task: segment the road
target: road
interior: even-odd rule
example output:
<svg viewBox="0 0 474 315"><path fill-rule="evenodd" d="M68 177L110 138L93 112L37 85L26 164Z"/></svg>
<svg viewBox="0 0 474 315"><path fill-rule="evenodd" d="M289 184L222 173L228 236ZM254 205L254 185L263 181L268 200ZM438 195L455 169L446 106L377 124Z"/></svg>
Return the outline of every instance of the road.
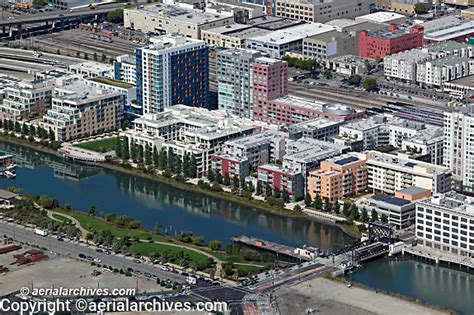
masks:
<svg viewBox="0 0 474 315"><path fill-rule="evenodd" d="M77 9L71 12L67 11L54 11L42 13L34 14L25 14L20 16L13 19L0 20L0 27L7 26L15 26L21 24L30 24L56 20L64 20L68 18L73 18L80 17L89 16L106 13L115 9L124 7L127 3L113 3L115 4L104 5L94 9L85 8L81 9Z"/></svg>
<svg viewBox="0 0 474 315"><path fill-rule="evenodd" d="M12 223L0 221L0 235L6 235L18 241L45 248L51 251L67 256L78 259L80 253L97 258L101 260L102 264L125 270L131 268L135 271L140 271L142 274L149 273L156 276L161 279L167 279L181 283L185 283L185 277L181 275L161 270L160 268L148 262L138 263L134 262L132 258L117 254L107 255L103 253L96 252L95 247L89 246L85 244L74 241L58 241L56 237L52 236L48 236L44 237L34 234L32 229L28 228Z"/></svg>

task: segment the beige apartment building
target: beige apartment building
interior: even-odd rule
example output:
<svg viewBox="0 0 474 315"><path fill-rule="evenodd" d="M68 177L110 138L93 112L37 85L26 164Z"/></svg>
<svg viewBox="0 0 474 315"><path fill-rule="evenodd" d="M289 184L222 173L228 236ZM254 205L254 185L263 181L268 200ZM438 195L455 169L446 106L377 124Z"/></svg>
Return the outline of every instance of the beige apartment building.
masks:
<svg viewBox="0 0 474 315"><path fill-rule="evenodd" d="M118 92L109 92L86 85L81 79L76 78L67 81L56 87L52 99L52 108L43 116L43 120L39 124L47 130L52 129L58 141L67 141L75 139L118 129L123 111L124 103L124 96Z"/></svg>
<svg viewBox="0 0 474 315"><path fill-rule="evenodd" d="M379 10L383 10L406 14L410 15L415 14L414 8L416 3L425 3L426 6L431 6L431 1L429 0L377 0L377 7Z"/></svg>
<svg viewBox="0 0 474 315"><path fill-rule="evenodd" d="M318 194L321 198L328 198L331 203L345 196L349 196L363 191L367 189L368 181L368 171L365 158L357 153L351 153L346 155L336 157L321 162L319 169L309 172L307 188L307 192L313 200Z"/></svg>
<svg viewBox="0 0 474 315"><path fill-rule="evenodd" d="M375 11L376 7L375 0L354 0L350 1L346 0L276 0L276 16L296 19L308 22L315 22L324 23L331 20L345 18L352 19L358 16L364 15Z"/></svg>

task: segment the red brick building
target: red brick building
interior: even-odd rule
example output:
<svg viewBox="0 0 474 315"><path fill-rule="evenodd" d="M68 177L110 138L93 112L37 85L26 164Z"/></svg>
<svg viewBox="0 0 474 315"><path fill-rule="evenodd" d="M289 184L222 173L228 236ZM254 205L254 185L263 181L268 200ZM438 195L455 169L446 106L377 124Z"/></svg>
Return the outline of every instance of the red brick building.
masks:
<svg viewBox="0 0 474 315"><path fill-rule="evenodd" d="M239 179L244 178L249 175L250 170L249 161L246 159L238 159L238 158L223 154L224 155L211 155L211 169L215 174L219 173L223 178L227 173L231 179L236 175Z"/></svg>
<svg viewBox="0 0 474 315"><path fill-rule="evenodd" d="M383 59L386 56L403 51L419 47L422 47L423 43L424 30L422 26L417 25L407 29L400 29L395 25L391 25L386 29L371 31L364 31L359 34L359 56L374 59L378 57Z"/></svg>
<svg viewBox="0 0 474 315"><path fill-rule="evenodd" d="M292 172L281 167L276 165L267 164L265 165L258 166L258 184L264 193L267 187L273 191L277 191L281 193L284 189L288 194L289 198L294 201L296 198L300 198L304 196L304 178L301 172Z"/></svg>

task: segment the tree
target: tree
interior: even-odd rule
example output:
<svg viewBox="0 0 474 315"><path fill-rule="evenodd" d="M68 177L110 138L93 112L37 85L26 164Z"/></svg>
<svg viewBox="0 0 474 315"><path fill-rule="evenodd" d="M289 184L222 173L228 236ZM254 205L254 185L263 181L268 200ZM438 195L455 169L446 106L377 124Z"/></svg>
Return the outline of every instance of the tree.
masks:
<svg viewBox="0 0 474 315"><path fill-rule="evenodd" d="M36 130L35 126L31 124L30 127L30 135L34 137L35 135L36 137Z"/></svg>
<svg viewBox="0 0 474 315"><path fill-rule="evenodd" d="M323 77L326 79L330 79L332 78L332 74L331 70L326 68L327 69L324 69L323 73Z"/></svg>
<svg viewBox="0 0 474 315"><path fill-rule="evenodd" d="M312 201L311 197L309 193L306 193L305 196L305 205L306 207L310 207L312 205Z"/></svg>
<svg viewBox="0 0 474 315"><path fill-rule="evenodd" d="M93 57L93 58L96 62L98 60L98 56L96 52L94 52Z"/></svg>
<svg viewBox="0 0 474 315"><path fill-rule="evenodd" d="M172 173L176 172L175 171L175 161L176 157L174 152L172 148L170 148L172 147L168 148L167 159L167 163L166 170L167 170Z"/></svg>
<svg viewBox="0 0 474 315"><path fill-rule="evenodd" d="M157 164L158 169L163 170L165 169L168 164L168 158L167 153L164 148L161 148L160 153L159 151L158 162L158 166Z"/></svg>
<svg viewBox="0 0 474 315"><path fill-rule="evenodd" d="M325 197L324 196L323 210L326 212L330 212L332 208L332 206L329 200L329 198Z"/></svg>
<svg viewBox="0 0 474 315"><path fill-rule="evenodd" d="M316 194L313 205L315 209L321 209L322 205L322 201L320 195L318 194Z"/></svg>
<svg viewBox="0 0 474 315"><path fill-rule="evenodd" d="M371 212L371 217L370 221L373 222L378 221L378 214L376 210L374 209L372 209Z"/></svg>
<svg viewBox="0 0 474 315"><path fill-rule="evenodd" d="M28 135L30 130L30 128L26 125L27 124L23 122L22 129L22 133L26 135Z"/></svg>
<svg viewBox="0 0 474 315"><path fill-rule="evenodd" d="M143 163L144 159L144 150L143 145L139 144L138 146L137 144L137 159L138 163Z"/></svg>
<svg viewBox="0 0 474 315"><path fill-rule="evenodd" d="M358 86L360 83L362 79L359 75L353 75L351 76L350 76L348 80L349 82L349 84Z"/></svg>
<svg viewBox="0 0 474 315"><path fill-rule="evenodd" d="M16 121L14 127L15 132L20 133L21 131L21 126L19 122L20 121Z"/></svg>
<svg viewBox="0 0 474 315"><path fill-rule="evenodd" d="M213 182L213 183L210 188L211 188L212 191L217 192L221 192L222 190L222 188L218 182Z"/></svg>
<svg viewBox="0 0 474 315"><path fill-rule="evenodd" d="M234 266L233 262L226 262L222 265L223 269L223 270L226 276L230 276L233 275L234 271Z"/></svg>
<svg viewBox="0 0 474 315"><path fill-rule="evenodd" d="M285 188L283 188L281 193L281 197L283 200L283 201L287 203L288 201L289 203L289 198L290 200L288 192Z"/></svg>
<svg viewBox="0 0 474 315"><path fill-rule="evenodd" d="M129 142L127 138L124 138L122 142L123 145L121 153L122 153L122 158L125 160L129 160L130 158L130 153Z"/></svg>
<svg viewBox="0 0 474 315"><path fill-rule="evenodd" d="M357 207L355 203L352 203L350 210L350 218L353 220L357 220L359 216L359 212Z"/></svg>
<svg viewBox="0 0 474 315"><path fill-rule="evenodd" d="M223 183L225 186L229 186L230 184L230 177L228 172L227 172L224 174Z"/></svg>
<svg viewBox="0 0 474 315"><path fill-rule="evenodd" d="M332 205L332 209L335 214L339 214L340 210L340 206L337 200L336 200L334 204Z"/></svg>
<svg viewBox="0 0 474 315"><path fill-rule="evenodd" d="M117 157L122 158L122 145L123 147L121 137L117 137L116 139L115 148L115 153Z"/></svg>
<svg viewBox="0 0 474 315"><path fill-rule="evenodd" d="M388 217L384 214L382 214L380 218L381 221L385 223L389 222L388 221Z"/></svg>
<svg viewBox="0 0 474 315"><path fill-rule="evenodd" d="M368 213L366 208L364 206L361 211L361 213L360 218L362 222L368 222Z"/></svg>
<svg viewBox="0 0 474 315"><path fill-rule="evenodd" d="M197 163L196 159L193 154L190 159L188 170L188 176L191 177L195 178L197 175Z"/></svg>
<svg viewBox="0 0 474 315"><path fill-rule="evenodd" d="M202 236L193 236L192 239L192 243L195 245L202 246L204 244L205 238Z"/></svg>
<svg viewBox="0 0 474 315"><path fill-rule="evenodd" d="M349 201L348 200L344 200L343 207L343 214L345 217L349 217L350 215L350 209L351 205Z"/></svg>
<svg viewBox="0 0 474 315"><path fill-rule="evenodd" d="M428 4L421 2L419 2L414 4L414 10L416 14L426 14L428 12L429 8Z"/></svg>
<svg viewBox="0 0 474 315"><path fill-rule="evenodd" d="M218 240L213 240L209 242L208 247L213 250L219 250L221 248L222 244L222 242Z"/></svg>
<svg viewBox="0 0 474 315"><path fill-rule="evenodd" d="M238 179L237 175L234 175L232 179L232 187L234 190L238 190L240 185L239 179Z"/></svg>
<svg viewBox="0 0 474 315"><path fill-rule="evenodd" d="M102 62L105 62L106 60L107 59L105 54L103 52L101 59Z"/></svg>
<svg viewBox="0 0 474 315"><path fill-rule="evenodd" d="M162 226L158 221L155 225L155 226L154 230L156 234L161 234L162 230Z"/></svg>
<svg viewBox="0 0 474 315"><path fill-rule="evenodd" d="M373 78L369 77L363 81L363 88L368 91L376 91L378 89L377 85L377 81Z"/></svg>
<svg viewBox="0 0 474 315"><path fill-rule="evenodd" d="M119 23L117 24L123 23L123 9L118 9L111 11L107 14L106 19L108 22L115 23Z"/></svg>
<svg viewBox="0 0 474 315"><path fill-rule="evenodd" d="M154 167L158 167L159 161L159 154L156 146L153 146L153 154L152 152L153 164L156 166Z"/></svg>
<svg viewBox="0 0 474 315"><path fill-rule="evenodd" d="M55 134L52 128L49 128L49 131L48 136L50 141L52 142L56 140Z"/></svg>
<svg viewBox="0 0 474 315"><path fill-rule="evenodd" d="M152 164L152 155L150 147L148 144L146 144L144 150L144 162L147 166L148 165Z"/></svg>
<svg viewBox="0 0 474 315"><path fill-rule="evenodd" d="M298 204L296 204L293 209L293 211L298 212L300 212L302 209L300 205Z"/></svg>
<svg viewBox="0 0 474 315"><path fill-rule="evenodd" d="M93 217L98 214L98 210L97 209L93 204L89 209L88 211L89 215L93 216Z"/></svg>

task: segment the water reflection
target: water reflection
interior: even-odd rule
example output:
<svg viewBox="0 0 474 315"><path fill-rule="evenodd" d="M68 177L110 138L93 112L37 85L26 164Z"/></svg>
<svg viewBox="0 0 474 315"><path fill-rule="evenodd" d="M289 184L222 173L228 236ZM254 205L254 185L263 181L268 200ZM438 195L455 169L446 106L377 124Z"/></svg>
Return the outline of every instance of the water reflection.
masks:
<svg viewBox="0 0 474 315"><path fill-rule="evenodd" d="M112 212L131 216L141 221L144 226L151 228L159 221L168 233L175 234L184 231L193 231L197 234L204 235L207 240L218 239L226 243L234 236L243 234L292 245L308 244L329 250L352 240L338 228L330 225L317 223L303 218L288 218L264 212L225 200L188 192L146 179L83 164L68 162L54 156L16 145L0 143L0 150L14 154L16 162L19 166L15 181L0 180L0 187L18 186L26 192L34 194L49 194L63 203L67 202L77 209L85 210L94 205L105 213Z"/></svg>

